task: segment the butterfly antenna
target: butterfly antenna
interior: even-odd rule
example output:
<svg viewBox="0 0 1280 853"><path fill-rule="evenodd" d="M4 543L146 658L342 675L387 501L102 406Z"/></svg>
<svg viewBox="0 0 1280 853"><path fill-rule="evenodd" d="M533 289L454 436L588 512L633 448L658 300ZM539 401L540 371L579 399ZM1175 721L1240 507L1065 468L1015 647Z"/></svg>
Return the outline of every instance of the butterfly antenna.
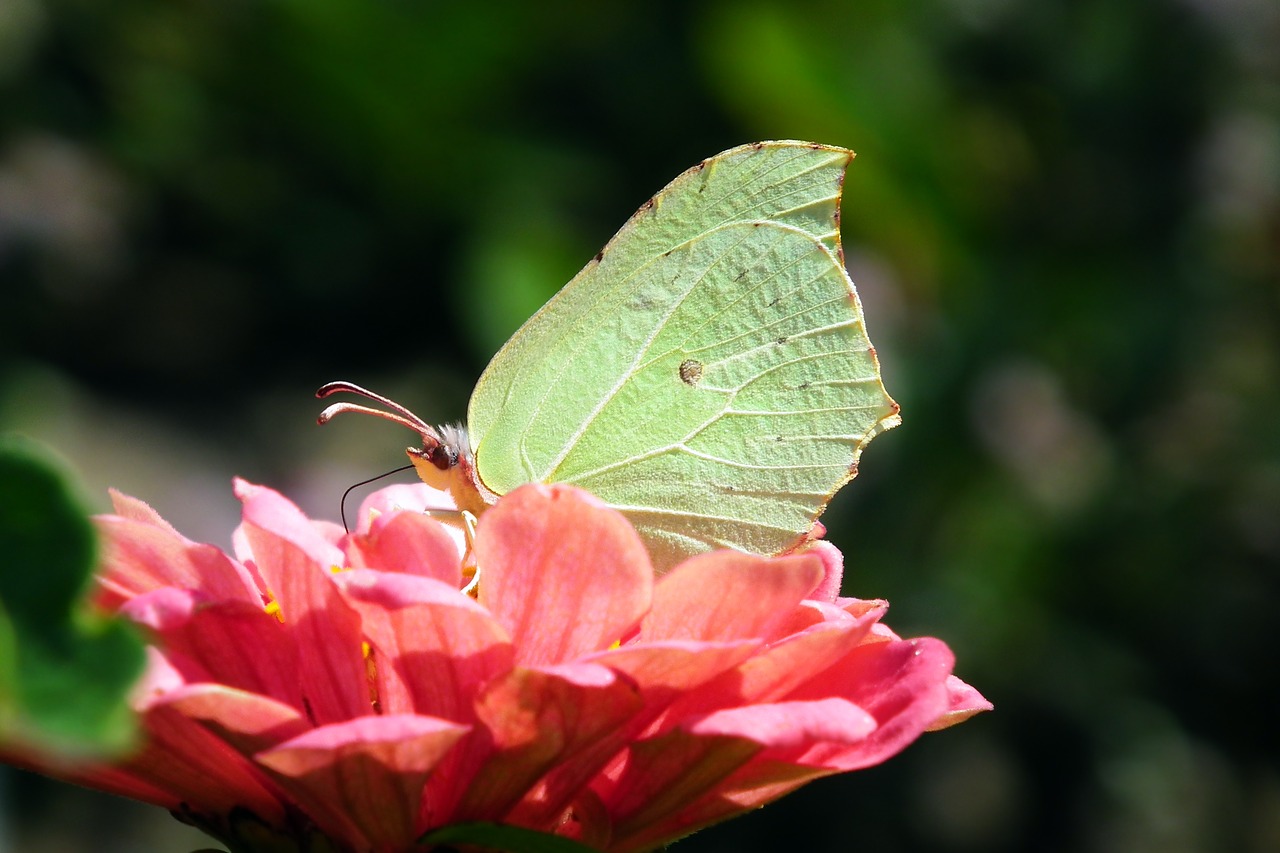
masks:
<svg viewBox="0 0 1280 853"><path fill-rule="evenodd" d="M410 464L386 472L356 483L348 487L344 492L340 501L340 514L345 532L349 534L350 532L345 513L345 505L348 497L353 490L360 487L384 478L393 474L412 469L414 466Z"/></svg>
<svg viewBox="0 0 1280 853"><path fill-rule="evenodd" d="M316 393L317 398L325 398L335 393L351 393L368 398L386 407L387 411L349 402L335 403L325 408L318 417L317 422L322 425L327 423L335 416L342 413L354 412L375 416L402 425L417 433L422 437L425 449L430 450L443 444L441 437L436 428L426 422L402 405L353 383L344 381L336 381L324 384Z"/></svg>

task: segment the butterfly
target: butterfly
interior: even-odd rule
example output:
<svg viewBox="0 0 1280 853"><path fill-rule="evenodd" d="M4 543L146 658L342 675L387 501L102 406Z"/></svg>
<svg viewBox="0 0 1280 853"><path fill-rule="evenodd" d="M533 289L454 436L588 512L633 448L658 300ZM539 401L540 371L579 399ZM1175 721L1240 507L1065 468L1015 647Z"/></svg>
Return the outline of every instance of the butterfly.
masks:
<svg viewBox="0 0 1280 853"><path fill-rule="evenodd" d="M886 392L853 283L845 270L839 232L839 205L845 170L854 155L846 149L806 142L774 141L736 147L694 165L643 204L597 255L502 347L482 374L469 402L466 426L433 427L395 402L348 382L329 382L316 395L350 392L375 400L389 411L341 402L324 409L322 423L341 412L359 411L399 422L420 434L423 446L408 451L422 479L451 493L459 509L477 513L520 485L531 482L576 484L625 514L642 536L659 573L696 553L724 547L768 556L788 552L806 540L830 498L856 474L860 454L871 438L899 423L899 407Z"/></svg>

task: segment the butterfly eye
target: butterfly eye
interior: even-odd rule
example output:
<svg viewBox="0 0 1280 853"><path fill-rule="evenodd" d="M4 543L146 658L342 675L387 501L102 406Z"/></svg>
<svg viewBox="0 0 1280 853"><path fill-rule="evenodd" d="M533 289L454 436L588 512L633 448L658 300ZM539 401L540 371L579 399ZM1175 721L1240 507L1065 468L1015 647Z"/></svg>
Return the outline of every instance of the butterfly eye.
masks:
<svg viewBox="0 0 1280 853"><path fill-rule="evenodd" d="M427 452L427 457L432 464L440 470L444 471L454 467L458 464L458 451L453 447L441 443Z"/></svg>

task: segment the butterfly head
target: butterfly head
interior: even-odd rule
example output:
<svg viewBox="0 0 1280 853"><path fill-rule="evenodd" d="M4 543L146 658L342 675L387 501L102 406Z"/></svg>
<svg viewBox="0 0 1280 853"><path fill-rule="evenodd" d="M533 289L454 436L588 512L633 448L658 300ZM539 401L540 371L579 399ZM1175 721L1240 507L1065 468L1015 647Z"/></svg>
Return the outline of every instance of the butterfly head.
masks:
<svg viewBox="0 0 1280 853"><path fill-rule="evenodd" d="M370 415L394 422L413 430L422 440L421 447L408 447L406 451L420 478L430 487L451 493L457 508L478 514L498 498L480 482L475 470L474 459L466 429L460 425L433 426L402 405L353 383L342 381L326 383L315 394L322 399L336 393L351 393L373 400L386 408L380 409L349 402L334 403L325 408L317 419L323 425L340 413L355 412Z"/></svg>

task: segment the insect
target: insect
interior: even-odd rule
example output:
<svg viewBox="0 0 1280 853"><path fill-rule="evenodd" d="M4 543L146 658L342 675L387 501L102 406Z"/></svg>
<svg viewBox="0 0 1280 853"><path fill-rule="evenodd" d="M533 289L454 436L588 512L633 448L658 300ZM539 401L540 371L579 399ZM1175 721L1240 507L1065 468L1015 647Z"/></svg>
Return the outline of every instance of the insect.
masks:
<svg viewBox="0 0 1280 853"><path fill-rule="evenodd" d="M644 539L659 573L696 553L722 547L766 555L785 553L803 542L833 494L856 474L859 455L872 437L899 423L898 406L884 389L856 292L845 269L839 233L839 202L845 170L854 155L846 149L805 142L777 141L740 146L709 158L680 175L639 209L597 255L505 344L485 369L470 399L466 426L430 426L401 405L349 382L329 382L316 395L350 392L374 400L388 411L350 403L331 404L320 416L322 424L340 412L360 411L397 422L419 433L423 445L407 451L423 480L451 492L459 509L478 514L500 496L527 482L570 483L582 487L625 514Z"/></svg>

